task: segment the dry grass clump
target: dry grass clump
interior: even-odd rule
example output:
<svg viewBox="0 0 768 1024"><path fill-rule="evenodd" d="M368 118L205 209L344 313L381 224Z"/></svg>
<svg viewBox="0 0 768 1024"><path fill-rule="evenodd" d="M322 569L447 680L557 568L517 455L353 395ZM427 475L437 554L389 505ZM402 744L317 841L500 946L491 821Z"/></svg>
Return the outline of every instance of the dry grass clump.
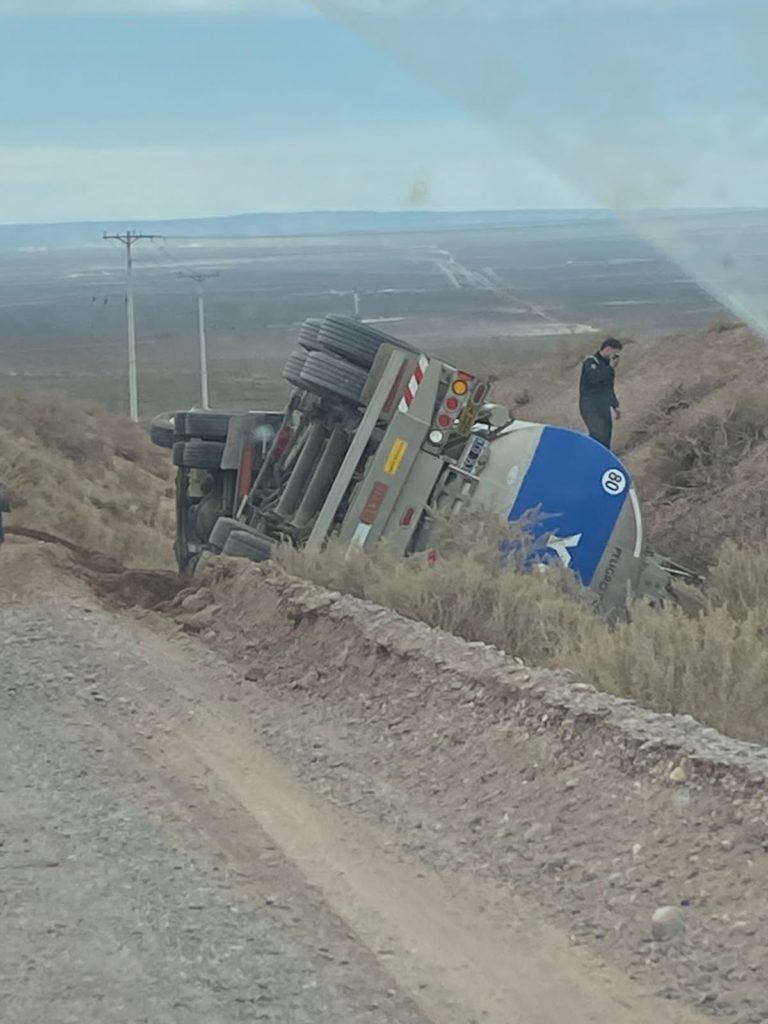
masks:
<svg viewBox="0 0 768 1024"><path fill-rule="evenodd" d="M404 559L382 545L371 553L355 552L349 557L346 548L334 542L320 554L285 547L279 555L281 563L291 573L308 578L324 586L390 607L405 615L472 641L482 641L506 650L528 662L539 664L553 660L561 648L563 635L570 634L592 617L589 604L568 573L553 567L544 573L525 573L505 568L499 557L499 526L495 517L474 515L454 518L442 533L439 558L431 563L425 554Z"/></svg>
<svg viewBox="0 0 768 1024"><path fill-rule="evenodd" d="M768 742L768 547L756 556L734 543L727 545L713 573L710 591L684 609L671 602L660 612L637 603L627 621L612 626L594 612L588 596L577 588L569 574L555 569L531 573L500 564L498 523L494 519L475 516L453 520L444 529L440 558L432 565L423 555L403 560L383 546L371 553L349 553L338 544L317 555L285 548L279 558L289 571L331 588L372 601L470 640L493 644L532 665L569 668L600 689L636 701L659 712L688 714L730 735L758 742Z"/></svg>
<svg viewBox="0 0 768 1024"><path fill-rule="evenodd" d="M13 511L8 523L56 534L84 547L109 555L130 566L149 565L170 567L173 530L172 483L167 455L151 444L145 428L107 413L97 405L48 396L32 397L4 393L0 398L0 484L9 494Z"/></svg>
<svg viewBox="0 0 768 1024"><path fill-rule="evenodd" d="M663 713L688 714L728 735L763 743L768 741L768 650L763 617L753 611L742 620L734 618L726 608L709 604L697 615L691 617L673 605L659 612L642 605L634 608L631 620L611 628L595 620L578 630L571 651L561 650L558 663L575 667L582 677L604 691L635 700L643 706Z"/></svg>
<svg viewBox="0 0 768 1024"><path fill-rule="evenodd" d="M768 500L764 486L768 462L768 398L764 387L731 385L697 397L687 393L679 408L673 409L666 423L649 436L642 452L630 455L629 464L636 467L636 481L643 505L649 541L659 550L706 574L718 557L722 544L733 535L760 542L768 537Z"/></svg>
<svg viewBox="0 0 768 1024"><path fill-rule="evenodd" d="M713 488L722 487L730 478L734 469L765 439L768 425L768 397L762 389L748 389L730 397L721 409L701 415L688 414L687 419L681 418L676 431L657 436L647 470L647 477L655 478L658 484L657 496L672 496L690 490L712 493Z"/></svg>
<svg viewBox="0 0 768 1024"><path fill-rule="evenodd" d="M725 608L730 616L738 621L744 621L754 613L762 617L764 627L768 632L768 544L745 543L729 540L723 544L719 557L709 576L707 591L709 600L713 607Z"/></svg>

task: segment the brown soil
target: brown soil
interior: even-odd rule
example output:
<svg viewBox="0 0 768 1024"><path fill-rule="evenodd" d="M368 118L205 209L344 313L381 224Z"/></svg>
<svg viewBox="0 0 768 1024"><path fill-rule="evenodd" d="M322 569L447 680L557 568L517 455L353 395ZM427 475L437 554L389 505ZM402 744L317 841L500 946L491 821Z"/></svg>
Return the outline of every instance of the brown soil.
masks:
<svg viewBox="0 0 768 1024"><path fill-rule="evenodd" d="M32 540L63 549L72 557L67 568L73 575L84 579L103 600L115 607L139 607L154 609L171 601L184 588L185 583L176 572L168 570L130 570L114 559L76 544L65 538L44 531L15 526L6 529L8 536Z"/></svg>
<svg viewBox="0 0 768 1024"><path fill-rule="evenodd" d="M65 790L44 783L41 793L58 846L56 899L75 913L62 925L68 943L85 951L86 936L99 935L105 946L73 960L53 956L61 937L27 893L24 928L10 926L3 937L13 951L3 995L25 998L19 1024L40 1020L42 1001L66 981L66 999L84 1023L118 1020L108 942L119 941L124 963L155 946L165 920L184 922L188 907L153 912L177 871L203 873L193 892L202 947L191 978L205 982L219 1001L209 1019L239 1022L243 999L254 993L229 960L225 984L210 957L241 946L255 912L274 929L287 926L316 965L323 1000L342 992L363 1004L331 1019L404 1024L572 1020L575 1024L694 1024L708 1013L756 1023L764 1008L764 853L748 825L739 826L730 804L693 777L685 787L667 782L664 756L622 773L611 756L590 757L587 731L566 749L546 723L532 734L496 683L481 688L465 675L474 653L435 635L424 657L425 627L401 628L389 613L361 609L371 639L364 640L341 605L310 589L303 598L250 568L212 581L204 607L179 611L182 624L208 610L215 642L234 656L231 665L164 616L103 612L58 561L29 546L11 543L5 556L0 621L20 632L5 661L17 675L3 721L21 723L16 756L39 735L34 722L44 723L49 747L36 772L71 755L79 731L94 762ZM141 828L142 856L115 851L107 878L102 858L80 879L67 852L110 813L110 829L121 829L127 812L111 808L121 790L130 794L129 830ZM156 1020L167 1014L179 993L148 964L143 984L120 990L119 1012L139 1017L150 992ZM649 918L661 902L676 902L686 929L669 942L654 942ZM31 953L47 963L45 980L31 990L24 974ZM148 812L174 859L157 853L141 821ZM27 778L4 797L14 814L24 806ZM225 932L217 914L220 899L237 914ZM83 904L76 887L95 883L97 896ZM185 1019L202 1020L199 996L185 1010ZM278 979L292 962L278 957L271 975ZM278 1004L264 1020L288 1020ZM742 819L756 806L743 791ZM701 865L692 881L689 854ZM719 841L733 836L730 855ZM237 1000L222 1002L236 984Z"/></svg>

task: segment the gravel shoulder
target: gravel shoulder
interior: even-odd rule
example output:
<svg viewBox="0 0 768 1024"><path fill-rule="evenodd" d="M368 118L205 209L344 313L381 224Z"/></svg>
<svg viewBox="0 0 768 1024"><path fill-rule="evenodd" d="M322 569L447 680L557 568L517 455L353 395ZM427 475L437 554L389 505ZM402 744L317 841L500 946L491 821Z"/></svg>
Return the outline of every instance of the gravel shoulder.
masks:
<svg viewBox="0 0 768 1024"><path fill-rule="evenodd" d="M235 1022L401 1021L420 1024L426 1019L376 959L311 888L270 837L200 763L172 764L162 740L168 728L135 705L127 680L142 678L143 658L136 649L120 645L118 624L108 626L114 646L90 641L69 624L84 614L80 605L66 610L41 603L0 606L0 889L3 893L0 932L0 1019L17 1024L229 1024Z"/></svg>
<svg viewBox="0 0 768 1024"><path fill-rule="evenodd" d="M2 765L0 877L5 899L0 955L0 1017L23 1024L201 1021L476 1022L686 1024L713 1013L744 1024L768 1020L764 967L768 957L759 911L765 862L758 839L749 840L691 793L687 804L671 786L666 803L628 774L625 786L582 758L555 764L541 736L522 740L502 714L481 723L464 696L393 663L388 677L365 658L356 659L331 627L325 648L306 623L287 623L253 631L228 666L220 654L242 630L235 620L209 624L207 645L167 615L107 611L66 569L66 560L22 543L4 545L0 610L0 758ZM686 931L672 943L652 941L652 910L671 901L681 910ZM733 874L708 860L715 847L751 866ZM732 920L720 919L726 891ZM623 835L611 834L618 816L626 823Z"/></svg>

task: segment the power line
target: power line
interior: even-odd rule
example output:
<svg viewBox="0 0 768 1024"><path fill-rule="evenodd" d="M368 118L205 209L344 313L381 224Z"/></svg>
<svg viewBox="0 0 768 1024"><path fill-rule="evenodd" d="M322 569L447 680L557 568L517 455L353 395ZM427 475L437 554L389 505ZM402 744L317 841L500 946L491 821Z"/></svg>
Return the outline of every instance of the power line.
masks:
<svg viewBox="0 0 768 1024"><path fill-rule="evenodd" d="M153 238L152 244L147 251L148 257L158 270L171 272L173 267L185 262L178 255L171 251L165 243L166 241L164 235L161 239Z"/></svg>
<svg viewBox="0 0 768 1024"><path fill-rule="evenodd" d="M135 316L133 275L133 261L132 248L135 243L142 240L154 240L157 236L135 232L129 230L124 234L103 234L104 239L118 241L125 246L127 263L126 297L127 303L128 341L129 387L129 412L132 420L137 423L139 416L137 364L136 357Z"/></svg>

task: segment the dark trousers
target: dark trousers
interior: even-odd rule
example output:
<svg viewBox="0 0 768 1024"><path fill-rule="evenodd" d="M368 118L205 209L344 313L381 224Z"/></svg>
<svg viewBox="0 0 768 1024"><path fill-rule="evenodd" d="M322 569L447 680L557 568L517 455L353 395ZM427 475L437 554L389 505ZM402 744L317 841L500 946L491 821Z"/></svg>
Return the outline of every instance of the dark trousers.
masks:
<svg viewBox="0 0 768 1024"><path fill-rule="evenodd" d="M591 437L610 450L611 445L613 425L612 411L610 407L583 400L580 403L580 413Z"/></svg>

